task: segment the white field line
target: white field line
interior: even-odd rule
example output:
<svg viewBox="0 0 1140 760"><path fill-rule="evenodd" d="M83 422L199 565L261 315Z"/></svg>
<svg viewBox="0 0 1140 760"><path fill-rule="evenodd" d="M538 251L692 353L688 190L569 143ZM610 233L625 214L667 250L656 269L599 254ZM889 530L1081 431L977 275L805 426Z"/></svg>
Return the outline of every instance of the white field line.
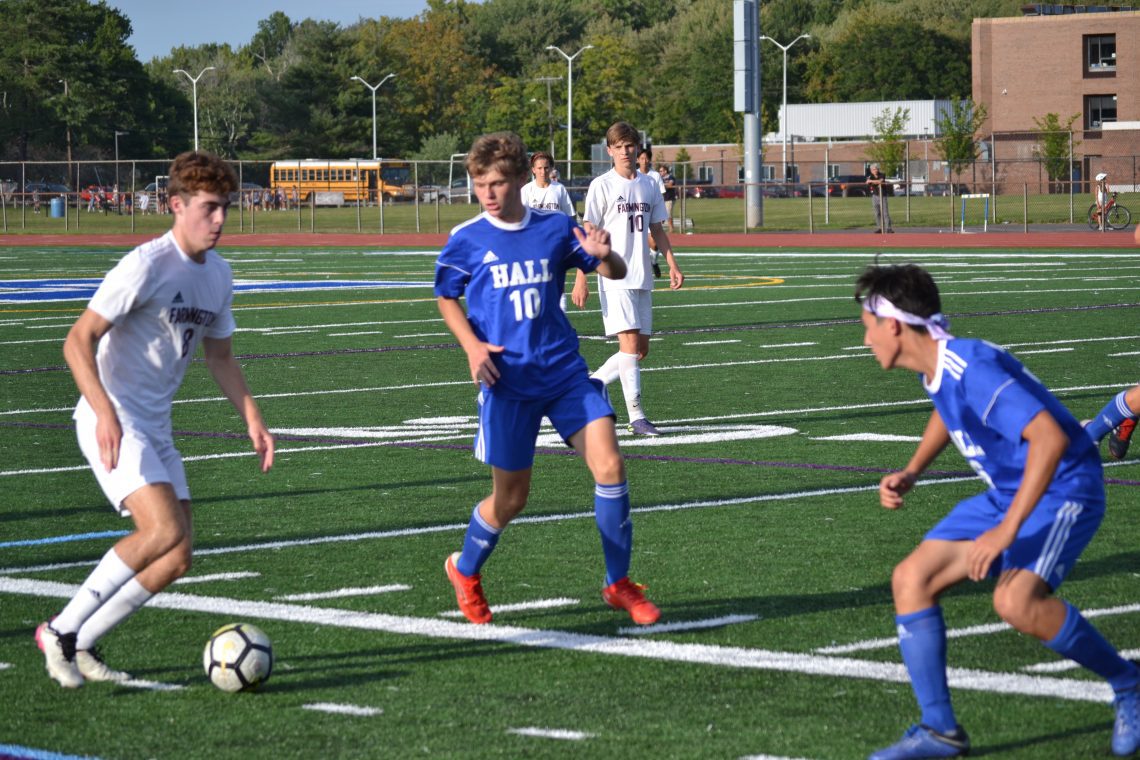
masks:
<svg viewBox="0 0 1140 760"><path fill-rule="evenodd" d="M166 692L183 690L185 686L178 684L160 682L138 679L132 679L115 684L119 686L144 690Z"/></svg>
<svg viewBox="0 0 1140 760"><path fill-rule="evenodd" d="M1059 347L1057 348L1041 349L1021 351L1017 352L1019 356L1056 353L1071 352L1076 350L1070 347Z"/></svg>
<svg viewBox="0 0 1140 760"><path fill-rule="evenodd" d="M1127 352L1110 353L1106 356L1113 357L1120 357L1140 355L1140 351L1131 351Z"/></svg>
<svg viewBox="0 0 1140 760"><path fill-rule="evenodd" d="M579 653L721 667L774 671L835 678L855 678L902 684L909 683L908 673L902 663L884 663L811 654L583 634L493 624L480 625L348 610L163 592L150 599L149 608L199 612L237 619L248 618L330 626L433 638L494 642L543 649L571 650ZM1109 685L1100 682L950 667L948 677L950 688L1038 697L1050 697L1107 704L1113 696ZM78 589L78 585L27 579L0 577L0 593L70 599Z"/></svg>
<svg viewBox="0 0 1140 760"><path fill-rule="evenodd" d="M595 734L577 731L562 729L551 729L532 727L523 727L521 728L508 728L507 733L523 736L539 738L544 738L560 740L579 741L587 739L594 738Z"/></svg>
<svg viewBox="0 0 1140 760"><path fill-rule="evenodd" d="M618 633L625 635L644 635L704 629L749 622L758 619L759 615L750 614L746 615L730 615L717 618L712 618L701 620L683 621L672 623L661 623L645 626L627 627L619 628Z"/></svg>
<svg viewBox="0 0 1140 760"><path fill-rule="evenodd" d="M702 346L726 344L733 344L743 342L739 339L731 339L729 340L694 341L681 343L684 346Z"/></svg>
<svg viewBox="0 0 1140 760"><path fill-rule="evenodd" d="M578 605L581 600L573 598L552 598L525 602L490 606L491 611L496 614L539 609L548 609ZM450 610L439 613L439 617L454 618L464 618L463 613L458 610Z"/></svg>
<svg viewBox="0 0 1140 760"><path fill-rule="evenodd" d="M860 651L867 651L897 647L898 637L865 640L851 643L818 648L813 650L816 654L847 654ZM1012 631L1012 627L1005 623L988 624L951 629L947 630L947 638L956 638L991 634ZM1140 604L1130 604L1104 608L1081 610L1082 615L1086 618L1109 617L1140 612Z"/></svg>
<svg viewBox="0 0 1140 760"><path fill-rule="evenodd" d="M460 532L467 529L468 522L432 526L287 540L233 546L195 549L195 557L316 546L329 544L416 536L448 532ZM763 494L754 496L659 505L632 508L631 513L640 514L733 506L800 499L814 499L825 496L864 492L877 492L879 487L877 483L863 486L818 489L789 493ZM548 515L521 516L512 520L512 525L539 524L578 519L593 519L595 513L591 510L577 513L567 513ZM44 572L90 566L93 560L30 566L0 568L0 576L34 572ZM976 475L920 481L915 486L920 487L976 480Z"/></svg>
<svg viewBox="0 0 1140 760"><path fill-rule="evenodd" d="M360 596L367 596L409 590L413 587L402 584L390 584L390 585L350 588L344 588L331 591L291 594L275 596L274 600L285 601L310 601L323 599L342 598Z"/></svg>
<svg viewBox="0 0 1140 760"><path fill-rule="evenodd" d="M232 572L210 574L194 576L185 576L174 581L175 584L192 584L219 581L229 581L260 577L260 572L244 571Z"/></svg>
<svg viewBox="0 0 1140 760"><path fill-rule="evenodd" d="M382 714L383 710L379 708L368 707L348 704L334 703L323 703L311 703L302 705L302 709L327 713L347 715L362 717L370 717Z"/></svg>

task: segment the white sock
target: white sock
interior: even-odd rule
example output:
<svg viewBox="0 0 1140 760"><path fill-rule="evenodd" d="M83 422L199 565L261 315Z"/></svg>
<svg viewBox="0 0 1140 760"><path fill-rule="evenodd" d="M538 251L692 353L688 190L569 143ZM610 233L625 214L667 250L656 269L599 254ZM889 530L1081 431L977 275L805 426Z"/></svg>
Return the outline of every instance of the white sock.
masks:
<svg viewBox="0 0 1140 760"><path fill-rule="evenodd" d="M154 595L139 583L137 578L132 578L124 585L83 623L78 631L76 647L81 650L89 650L109 631L145 604Z"/></svg>
<svg viewBox="0 0 1140 760"><path fill-rule="evenodd" d="M636 354L617 353L620 379L630 423L639 419L645 419L646 415L641 407L641 390L639 360Z"/></svg>
<svg viewBox="0 0 1140 760"><path fill-rule="evenodd" d="M134 577L135 571L125 564L112 548L104 556L82 585L77 593L54 620L51 625L53 629L60 633L76 632L88 618L108 600L128 581Z"/></svg>
<svg viewBox="0 0 1140 760"><path fill-rule="evenodd" d="M624 355L620 351L607 359L605 363L594 372L591 377L600 381L607 386L619 377L620 373L620 357Z"/></svg>

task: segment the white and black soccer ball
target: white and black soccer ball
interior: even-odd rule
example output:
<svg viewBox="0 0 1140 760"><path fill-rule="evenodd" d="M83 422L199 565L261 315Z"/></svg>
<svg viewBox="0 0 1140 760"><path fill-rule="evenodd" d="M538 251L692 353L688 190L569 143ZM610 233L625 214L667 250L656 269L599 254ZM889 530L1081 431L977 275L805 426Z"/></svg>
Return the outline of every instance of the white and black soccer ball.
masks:
<svg viewBox="0 0 1140 760"><path fill-rule="evenodd" d="M255 689L270 678L273 665L272 643L262 630L248 623L231 623L217 630L210 638L205 648L203 662L206 674L214 685L225 692L237 692Z"/></svg>

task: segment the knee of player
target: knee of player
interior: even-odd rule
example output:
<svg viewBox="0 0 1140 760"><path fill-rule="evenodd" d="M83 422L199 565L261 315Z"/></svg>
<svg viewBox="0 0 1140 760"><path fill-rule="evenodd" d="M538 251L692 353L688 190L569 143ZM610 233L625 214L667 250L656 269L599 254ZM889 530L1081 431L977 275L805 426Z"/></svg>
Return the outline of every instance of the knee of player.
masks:
<svg viewBox="0 0 1140 760"><path fill-rule="evenodd" d="M999 585L994 593L993 602L993 608L1001 619L1019 631L1026 631L1032 627L1033 615L1033 602L1032 598L1011 590L1008 585Z"/></svg>
<svg viewBox="0 0 1140 760"><path fill-rule="evenodd" d="M143 538L149 554L155 559L161 556L166 555L179 548L183 544L187 545L186 551L188 554L189 535L182 525L170 523L154 527L143 533Z"/></svg>
<svg viewBox="0 0 1140 760"><path fill-rule="evenodd" d="M913 559L908 558L896 565L892 573L892 590L896 598L907 593L924 590L928 575Z"/></svg>
<svg viewBox="0 0 1140 760"><path fill-rule="evenodd" d="M596 483L604 485L617 484L622 482L626 479L624 467L624 461L620 453L616 452L608 454L592 464L591 470Z"/></svg>

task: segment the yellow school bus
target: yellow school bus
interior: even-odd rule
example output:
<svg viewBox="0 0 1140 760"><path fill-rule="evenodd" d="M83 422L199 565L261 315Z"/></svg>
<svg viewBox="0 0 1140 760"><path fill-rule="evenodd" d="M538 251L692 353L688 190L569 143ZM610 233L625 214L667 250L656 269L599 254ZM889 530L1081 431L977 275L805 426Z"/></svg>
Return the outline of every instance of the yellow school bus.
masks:
<svg viewBox="0 0 1140 760"><path fill-rule="evenodd" d="M365 160L361 159L305 159L301 160L275 162L270 166L269 185L273 190L282 190L286 198L306 203L314 202L318 205L336 205L358 203L375 203L380 195L389 201L409 199L415 194L411 181L411 167L407 161L392 159Z"/></svg>

